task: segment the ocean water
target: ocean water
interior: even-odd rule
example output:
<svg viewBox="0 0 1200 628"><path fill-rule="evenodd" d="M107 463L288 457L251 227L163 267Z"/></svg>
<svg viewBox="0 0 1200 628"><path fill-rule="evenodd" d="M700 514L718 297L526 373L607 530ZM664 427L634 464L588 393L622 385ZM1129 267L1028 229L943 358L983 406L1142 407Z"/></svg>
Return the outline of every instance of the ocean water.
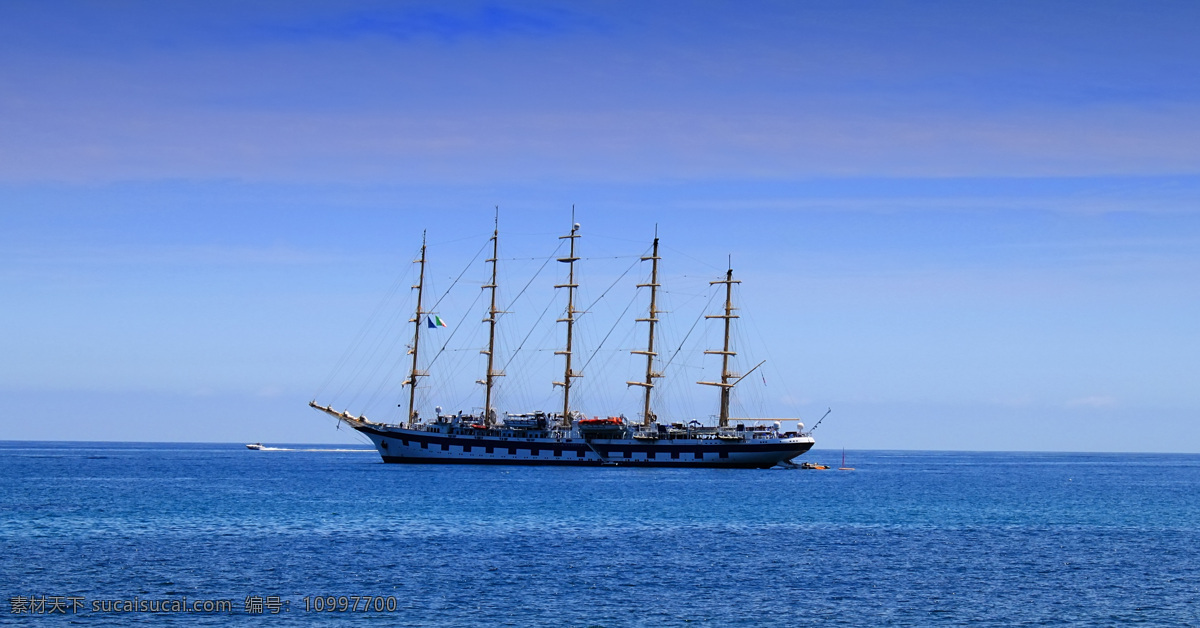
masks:
<svg viewBox="0 0 1200 628"><path fill-rule="evenodd" d="M426 626L655 626L1200 625L1200 455L1164 455L850 451L846 461L855 471L721 470L384 465L373 451L250 451L239 445L4 442L0 455L0 624L207 624L302 625L319 619L336 623ZM120 611L120 604L169 603L186 598L186 604L229 601L231 612ZM839 465L841 453L816 450L802 459ZM40 601L40 614L14 611ZM62 600L67 613L45 613Z"/></svg>

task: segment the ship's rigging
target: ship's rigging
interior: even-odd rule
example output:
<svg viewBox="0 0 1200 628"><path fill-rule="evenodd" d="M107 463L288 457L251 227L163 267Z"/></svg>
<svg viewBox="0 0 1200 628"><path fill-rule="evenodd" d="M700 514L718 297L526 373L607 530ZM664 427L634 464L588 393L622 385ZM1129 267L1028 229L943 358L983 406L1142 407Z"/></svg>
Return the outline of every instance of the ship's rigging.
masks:
<svg viewBox="0 0 1200 628"><path fill-rule="evenodd" d="M453 280L431 307L426 307L428 248L425 238L413 264L410 340L405 356L404 401L391 405L404 411L399 421L378 410L369 411L383 421L412 426L417 421L435 416L438 404L479 418L484 426L495 427L499 413L546 409L554 396L561 395L556 415L569 423L591 408L620 409L612 414L628 414L647 427L662 413L655 407L667 392L668 416L708 417L712 414L679 407L708 407L682 384L696 379L685 372L713 368L693 360L676 360L692 345L706 341L693 333L705 317L723 321L722 348L705 351L720 356L721 370L715 381L700 381L719 388L717 425L727 428L731 414L731 389L754 369L740 376L730 364L737 353L732 347L733 286L738 283L730 270L709 285L720 289L695 292L682 291L688 302L710 302L724 295L724 310L712 315L703 307L694 319L688 315L669 345L662 344L661 332L660 242L657 233L649 249L638 255L606 257L601 260L632 259L633 263L621 272L609 271L616 278L584 309L577 308L580 286L575 263L590 260L581 256L578 243L583 233L575 221L555 252L543 257L501 258L499 217L485 246ZM553 301L532 309L527 298L521 305L526 312L540 310L542 314L501 325L500 320L534 285L551 260L558 260L567 275L554 285L567 296L558 321L566 333L558 348L547 342L544 316L556 307ZM589 347L577 335L581 320L593 318L611 290L640 262L649 262L649 277L636 285L650 299L642 317L624 317L635 301L637 293L605 310L613 322L606 333L593 335ZM487 249L490 254L484 260L488 273L471 302L483 299L486 309L482 318L485 344L470 330L469 314L451 294L460 284L471 283L469 269ZM524 286L507 304L501 301L502 268L510 262L537 267L526 281L506 282ZM628 380L629 370L618 374L634 396L616 394L610 374L617 354L631 354L642 360L640 376ZM561 359L559 377L540 380L556 384L550 392L540 392L530 373L546 372L545 354L553 354ZM632 319L646 324L642 343L631 343L633 326L617 336L618 348L609 342L620 325ZM459 359L439 364L444 357L476 352L486 358L482 369ZM451 329L428 329L429 318L443 313L452 322ZM500 381L514 366L523 373L519 384L500 386ZM483 387L475 393L460 383L471 370L483 374L469 379ZM396 369L376 366L367 370L385 380ZM604 377L582 378L596 360ZM386 381L380 381L371 399L386 398ZM458 379L459 384L422 385L432 379ZM499 351L502 336L507 338L508 351ZM384 354L382 341L370 355ZM581 406L577 398L582 392L587 398ZM461 333L461 342L452 347L451 343ZM607 326L605 319L593 327ZM602 378L604 385L591 384ZM665 389L659 383L669 380Z"/></svg>

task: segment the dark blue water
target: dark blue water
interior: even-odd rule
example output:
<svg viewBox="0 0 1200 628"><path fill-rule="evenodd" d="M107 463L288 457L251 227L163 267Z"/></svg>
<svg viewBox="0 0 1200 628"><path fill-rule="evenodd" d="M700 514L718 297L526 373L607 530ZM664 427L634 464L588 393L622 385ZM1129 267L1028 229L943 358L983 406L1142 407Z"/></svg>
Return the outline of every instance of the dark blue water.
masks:
<svg viewBox="0 0 1200 628"><path fill-rule="evenodd" d="M853 472L383 465L373 452L250 451L239 445L197 445L0 442L0 623L178 623L295 625L319 619L393 625L632 626L963 625L1200 625L1200 456L1177 455L848 452ZM91 604L104 600L179 600L229 600L234 613L93 612ZM12 614L13 597L81 597L79 611L59 616ZM395 611L313 611L315 596L394 598ZM279 598L279 614L245 613L246 598ZM838 465L840 453L815 451L804 458Z"/></svg>

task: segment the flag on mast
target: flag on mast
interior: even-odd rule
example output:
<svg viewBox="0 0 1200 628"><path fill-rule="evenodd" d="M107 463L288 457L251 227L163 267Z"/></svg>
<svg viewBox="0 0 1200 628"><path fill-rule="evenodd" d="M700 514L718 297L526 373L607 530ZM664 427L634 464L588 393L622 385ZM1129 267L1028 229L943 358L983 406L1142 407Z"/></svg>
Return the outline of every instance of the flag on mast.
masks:
<svg viewBox="0 0 1200 628"><path fill-rule="evenodd" d="M439 316L431 315L427 318L428 328L449 327Z"/></svg>

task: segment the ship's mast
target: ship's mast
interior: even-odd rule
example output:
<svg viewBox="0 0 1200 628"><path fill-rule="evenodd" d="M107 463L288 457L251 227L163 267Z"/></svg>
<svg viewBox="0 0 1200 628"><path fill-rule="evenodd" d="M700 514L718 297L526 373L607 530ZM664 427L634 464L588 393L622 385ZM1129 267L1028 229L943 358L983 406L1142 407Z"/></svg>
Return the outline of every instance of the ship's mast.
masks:
<svg viewBox="0 0 1200 628"><path fill-rule="evenodd" d="M653 379L662 377L661 373L653 372L653 363L656 356L655 347L655 326L658 321L657 315L660 311L656 309L656 291L660 285L657 280L659 258L658 253L659 240L656 233L653 243L652 255L641 257L642 261L650 260L652 263L651 278L648 284L638 284L638 288L645 287L650 287L650 301L648 317L637 319L638 322L648 322L648 341L646 350L632 350L631 354L647 355L645 381L641 382L628 381L627 385L640 386L644 389L643 426L649 426L655 416L651 411L651 393L654 386Z"/></svg>
<svg viewBox="0 0 1200 628"><path fill-rule="evenodd" d="M497 314L503 313L496 308L497 269L498 252L498 206L492 239L493 247L492 257L486 261L492 264L491 282L483 287L483 289L490 289L490 305L487 318L483 319L489 326L489 337L487 350L481 352L487 355L487 367L485 379L480 381L485 387L484 424L490 427L494 425L492 401L492 393L495 377L505 376L503 372L494 370L495 340L495 333L497 318Z"/></svg>
<svg viewBox="0 0 1200 628"><path fill-rule="evenodd" d="M580 259L576 256L575 241L579 236L578 232L580 225L574 221L574 208L572 208L572 221L573 225L569 235L562 236L558 239L570 239L569 256L557 260L568 264L568 280L566 284L556 285L555 288L567 288L568 302L565 317L557 320L566 323L566 344L564 350L554 352L565 357L565 364L563 381L553 383L563 388L563 407L562 416L567 426L571 425L570 406L570 390L572 378L582 377L582 373L572 372L572 348L573 326L577 312L574 308L574 293L577 286L574 279L574 263Z"/></svg>
<svg viewBox="0 0 1200 628"><path fill-rule="evenodd" d="M417 300L414 318L409 321L414 323L414 331L413 342L409 352L412 356L412 365L408 379L403 384L410 387L407 421L407 427L412 427L415 417L414 407L415 403L415 394L418 378L428 374L418 370L418 353L421 325L424 312L422 308L423 282L426 260L426 235L423 231L420 259L413 262L420 264L418 283L411 287L417 290Z"/></svg>
<svg viewBox="0 0 1200 628"><path fill-rule="evenodd" d="M722 370L720 382L697 382L700 384L718 386L721 390L719 418L719 427L726 427L728 423L731 388L737 383L729 381L737 376L729 371L729 359L737 353L730 349L730 335L732 319L739 318L735 315L732 300L732 285L741 281L734 280L731 266L727 271L725 279L710 282L710 285L725 284L726 288L726 298L724 314L712 315L706 315L707 319L719 318L724 320L724 342L722 350L706 350L704 354L715 354L722 355Z"/></svg>

